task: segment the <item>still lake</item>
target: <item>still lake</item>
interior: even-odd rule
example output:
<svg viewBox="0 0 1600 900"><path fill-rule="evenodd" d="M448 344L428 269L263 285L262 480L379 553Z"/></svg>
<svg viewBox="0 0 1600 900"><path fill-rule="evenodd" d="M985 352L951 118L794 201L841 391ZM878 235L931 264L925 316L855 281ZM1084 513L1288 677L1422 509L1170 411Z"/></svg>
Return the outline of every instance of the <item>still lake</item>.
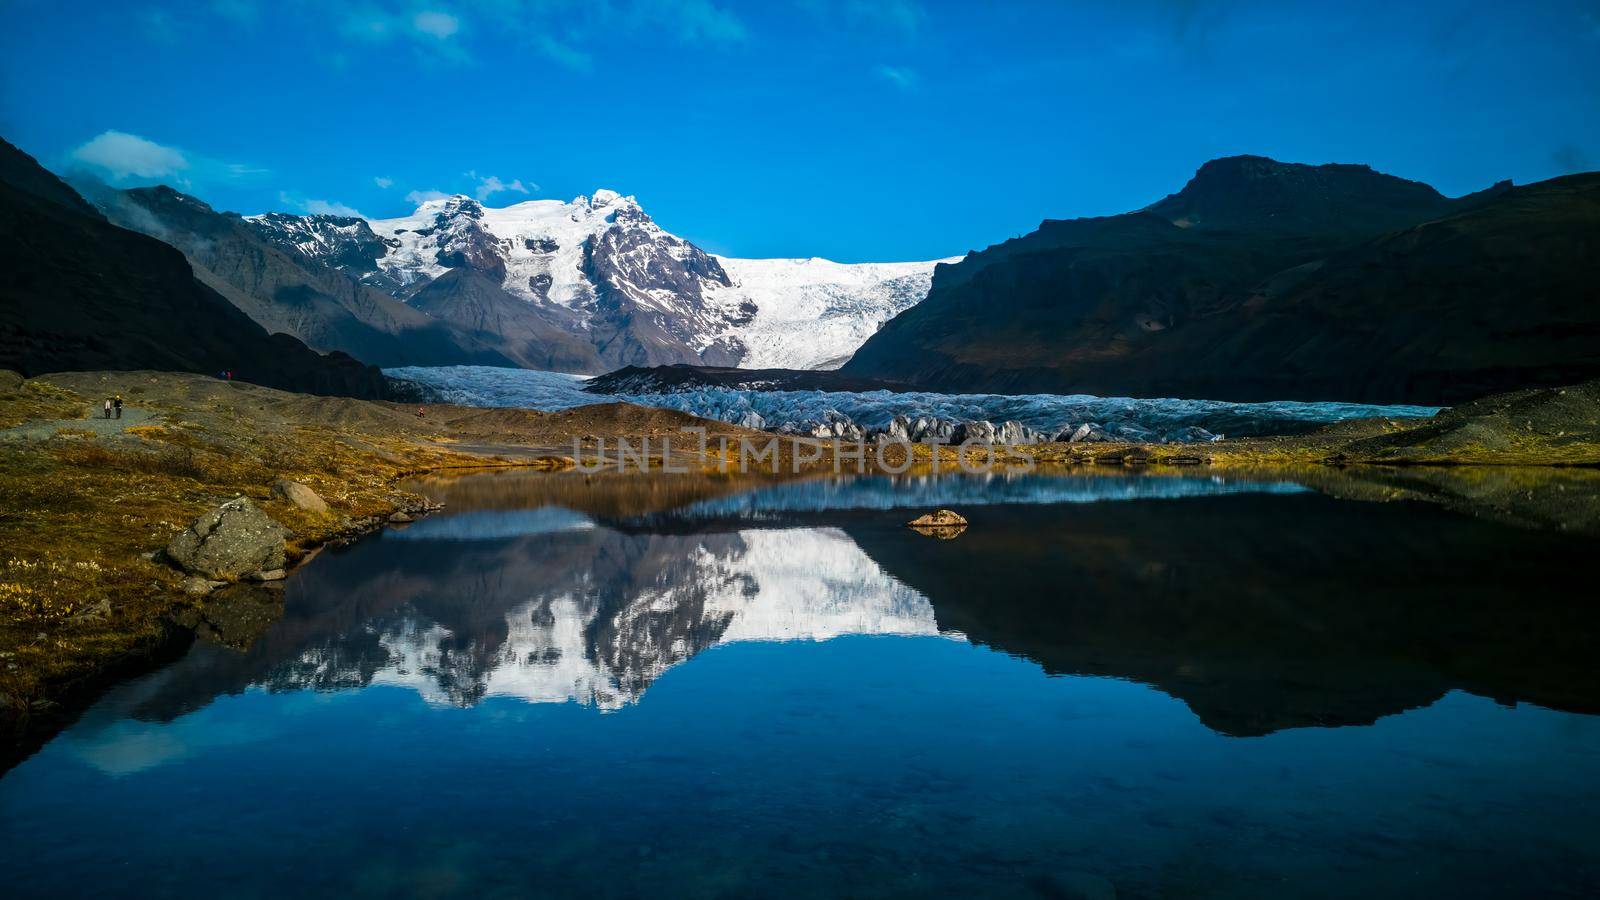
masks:
<svg viewBox="0 0 1600 900"><path fill-rule="evenodd" d="M319 556L276 591L246 588L216 600L182 659L115 687L36 753L0 777L0 892L7 896L451 897L1232 896L1593 896L1600 892L1600 610L1593 589L1594 538L1518 529L1419 503L1348 502L1278 479L1079 473L1002 478L830 479L767 485L701 478L489 474L417 485L448 503L445 512ZM952 541L920 535L902 523L938 505L961 510L972 526Z"/></svg>

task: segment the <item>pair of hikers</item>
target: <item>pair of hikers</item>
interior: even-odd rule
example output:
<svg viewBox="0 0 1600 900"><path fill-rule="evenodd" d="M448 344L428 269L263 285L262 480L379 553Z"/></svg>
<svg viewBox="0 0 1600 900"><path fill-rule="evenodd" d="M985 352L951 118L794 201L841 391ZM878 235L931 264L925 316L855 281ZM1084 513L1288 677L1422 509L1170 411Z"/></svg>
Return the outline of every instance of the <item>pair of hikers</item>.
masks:
<svg viewBox="0 0 1600 900"><path fill-rule="evenodd" d="M116 419L122 419L123 398L118 394L105 400L103 407L103 412L104 418L109 419L113 418L113 412Z"/></svg>

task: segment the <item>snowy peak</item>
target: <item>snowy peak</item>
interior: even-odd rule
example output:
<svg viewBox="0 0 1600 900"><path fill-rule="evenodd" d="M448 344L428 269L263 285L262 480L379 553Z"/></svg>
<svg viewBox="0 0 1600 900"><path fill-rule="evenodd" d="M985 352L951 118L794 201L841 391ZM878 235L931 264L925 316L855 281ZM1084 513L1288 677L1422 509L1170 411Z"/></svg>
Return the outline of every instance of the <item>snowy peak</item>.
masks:
<svg viewBox="0 0 1600 900"><path fill-rule="evenodd" d="M464 270L484 277L594 347L603 366L682 364L808 368L838 366L886 320L926 297L935 262L847 265L820 259L743 260L716 256L660 227L631 195L603 188L568 201L531 200L495 209L463 194L424 201L409 216L369 221L328 216L264 215L248 219L266 237L409 301L450 271ZM428 312L449 319L451 308L433 303Z"/></svg>
<svg viewBox="0 0 1600 900"><path fill-rule="evenodd" d="M269 242L286 251L298 254L320 264L343 272L362 282L391 292L400 286L378 268L378 262L390 252L393 243L376 236L366 219L328 215L295 215L280 213L269 213L264 215L243 217L243 221Z"/></svg>

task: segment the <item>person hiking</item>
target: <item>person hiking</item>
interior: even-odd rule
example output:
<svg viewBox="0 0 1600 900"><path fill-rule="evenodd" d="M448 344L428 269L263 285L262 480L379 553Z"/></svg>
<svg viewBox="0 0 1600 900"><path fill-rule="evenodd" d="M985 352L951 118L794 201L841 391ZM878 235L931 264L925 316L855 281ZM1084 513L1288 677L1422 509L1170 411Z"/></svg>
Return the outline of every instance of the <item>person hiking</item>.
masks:
<svg viewBox="0 0 1600 900"><path fill-rule="evenodd" d="M113 397L113 404L115 411L115 419L121 419L122 417L123 401L119 393Z"/></svg>
<svg viewBox="0 0 1600 900"><path fill-rule="evenodd" d="M113 401L108 397L104 402L103 411L103 418L110 419L112 414Z"/></svg>

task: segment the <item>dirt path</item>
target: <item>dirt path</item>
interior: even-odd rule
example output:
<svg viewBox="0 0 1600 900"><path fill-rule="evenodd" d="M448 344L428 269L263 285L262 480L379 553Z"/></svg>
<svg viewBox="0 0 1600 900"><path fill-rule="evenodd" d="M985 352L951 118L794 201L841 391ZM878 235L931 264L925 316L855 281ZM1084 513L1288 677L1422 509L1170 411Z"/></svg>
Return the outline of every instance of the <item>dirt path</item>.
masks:
<svg viewBox="0 0 1600 900"><path fill-rule="evenodd" d="M83 418L58 419L28 422L5 430L0 430L0 440L13 441L32 441L47 440L63 429L88 431L100 437L116 435L131 427L151 422L157 416L148 410L125 405L120 418L105 419L99 408L94 409L91 415Z"/></svg>

